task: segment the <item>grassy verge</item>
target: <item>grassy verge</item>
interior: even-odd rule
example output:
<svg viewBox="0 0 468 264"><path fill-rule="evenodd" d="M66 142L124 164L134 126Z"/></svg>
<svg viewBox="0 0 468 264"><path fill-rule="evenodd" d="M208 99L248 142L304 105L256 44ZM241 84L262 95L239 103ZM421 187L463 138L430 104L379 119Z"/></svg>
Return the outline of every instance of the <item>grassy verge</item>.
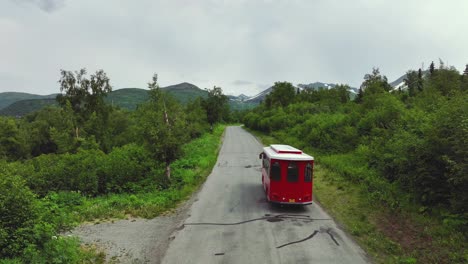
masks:
<svg viewBox="0 0 468 264"><path fill-rule="evenodd" d="M75 219L79 222L90 221L100 221L104 219L134 217L152 218L177 206L179 202L186 200L204 181L211 171L216 161L221 142L221 137L224 131L225 126L219 125L214 130L213 134L207 133L200 138L196 139L184 146L184 155L172 164L172 180L178 183L172 186L168 189L130 194L125 193L121 194L113 194L92 198L85 198L73 213L79 216Z"/></svg>
<svg viewBox="0 0 468 264"><path fill-rule="evenodd" d="M468 263L467 241L463 233L443 217L443 209L437 208L428 209L414 204L409 198L391 199L395 195L404 196L405 194L395 186L382 181L355 154L325 155L319 155L316 159L316 163L314 175L314 198L329 212L372 258L377 263ZM248 130L255 135L266 145L282 142L287 143L256 131ZM309 153L317 153L310 149L303 149Z"/></svg>

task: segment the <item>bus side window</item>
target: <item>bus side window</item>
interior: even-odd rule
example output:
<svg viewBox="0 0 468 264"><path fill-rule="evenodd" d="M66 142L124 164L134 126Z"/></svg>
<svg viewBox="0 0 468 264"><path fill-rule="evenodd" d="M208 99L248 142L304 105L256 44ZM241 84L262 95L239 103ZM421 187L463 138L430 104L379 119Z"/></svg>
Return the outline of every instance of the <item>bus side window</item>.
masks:
<svg viewBox="0 0 468 264"><path fill-rule="evenodd" d="M305 176L304 181L307 182L311 182L312 180L312 165L309 163L307 163L307 166L305 168Z"/></svg>
<svg viewBox="0 0 468 264"><path fill-rule="evenodd" d="M287 178L288 182L297 182L299 177L298 169L296 162L289 162L288 167L287 174Z"/></svg>
<svg viewBox="0 0 468 264"><path fill-rule="evenodd" d="M271 167L271 171L270 178L273 180L277 181L281 180L281 170L280 163L275 161Z"/></svg>
<svg viewBox="0 0 468 264"><path fill-rule="evenodd" d="M263 160L263 164L262 162L263 169L264 167L267 174L268 176L270 173L269 169L270 163L268 162L270 162L264 155Z"/></svg>

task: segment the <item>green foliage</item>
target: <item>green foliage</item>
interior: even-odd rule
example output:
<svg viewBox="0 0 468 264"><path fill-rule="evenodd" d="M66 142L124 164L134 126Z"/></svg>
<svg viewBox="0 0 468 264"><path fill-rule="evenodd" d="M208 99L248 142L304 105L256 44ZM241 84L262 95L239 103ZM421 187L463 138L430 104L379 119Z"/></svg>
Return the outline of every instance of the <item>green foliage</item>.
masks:
<svg viewBox="0 0 468 264"><path fill-rule="evenodd" d="M31 156L37 156L41 154L75 152L79 144L74 136L74 122L73 113L69 103L63 108L46 108L26 117L26 121L24 125L29 132L31 148Z"/></svg>
<svg viewBox="0 0 468 264"><path fill-rule="evenodd" d="M53 239L49 239L43 246L39 248L34 245L30 245L25 251L23 258L24 262L28 263L49 264L57 264L68 263L72 264L87 263L104 263L105 259L104 254L97 254L96 250L87 250L80 247L80 242L78 238L74 237L53 236Z"/></svg>
<svg viewBox="0 0 468 264"><path fill-rule="evenodd" d="M70 71L61 70L61 77L59 81L60 85L60 91L65 93L57 96L57 101L61 107L65 107L69 104L75 115L76 137L79 138L79 130L82 126L93 114L101 116L103 121L107 121L109 107L104 104L104 98L112 89L109 79L103 70L99 70L88 79L86 77L86 69L82 69L74 73Z"/></svg>
<svg viewBox="0 0 468 264"><path fill-rule="evenodd" d="M435 90L441 93L442 96L452 96L456 94L461 90L462 90L460 74L455 68L451 67L445 67L442 63L439 68L432 73L427 80L427 86L431 89Z"/></svg>
<svg viewBox="0 0 468 264"><path fill-rule="evenodd" d="M14 119L10 118L0 117L0 158L6 158L11 160L15 160L23 158L27 155L27 148L25 140L24 135L22 135L17 123Z"/></svg>
<svg viewBox="0 0 468 264"><path fill-rule="evenodd" d="M361 88L364 94L364 96L371 94L376 94L390 91L391 87L388 83L387 77L381 75L379 69L374 67L371 74L366 74L364 77L364 81L362 84L360 88Z"/></svg>
<svg viewBox="0 0 468 264"><path fill-rule="evenodd" d="M99 165L97 171L99 183L98 184L98 189L99 193L106 193L113 192L117 193L126 192L135 192L134 184L148 178L154 165L154 161L151 158L151 154L142 146L134 144L129 144L122 147L114 148L112 152L107 155ZM148 187L154 188L154 184L149 184Z"/></svg>
<svg viewBox="0 0 468 264"><path fill-rule="evenodd" d="M27 245L33 241L31 233L35 225L38 221L38 204L34 195L25 184L23 179L19 177L4 171L0 171L0 253L0 257L12 257L19 256Z"/></svg>
<svg viewBox="0 0 468 264"><path fill-rule="evenodd" d="M229 119L229 108L228 101L229 101L228 97L224 95L222 89L219 87L214 86L212 90L207 90L209 96L201 102L207 114L207 120L212 127L214 123L225 121Z"/></svg>
<svg viewBox="0 0 468 264"><path fill-rule="evenodd" d="M154 159L166 164L166 172L167 180L170 180L170 164L181 155L183 144L187 142L189 137L187 129L186 117L180 104L171 97L161 91L157 84L157 75L155 74L153 78L153 82L149 83L150 91L150 101L138 109L139 119L138 123L145 146L151 154Z"/></svg>
<svg viewBox="0 0 468 264"><path fill-rule="evenodd" d="M196 138L201 136L204 132L208 131L209 127L206 110L203 107L203 102L201 98L196 98L196 99L187 103L185 110L187 121L187 130L191 139Z"/></svg>
<svg viewBox="0 0 468 264"><path fill-rule="evenodd" d="M275 82L274 86L272 87L272 91L266 96L265 101L264 101L267 108L280 107L285 107L289 105L290 103L294 102L296 94L296 90L295 88L291 83L287 82Z"/></svg>

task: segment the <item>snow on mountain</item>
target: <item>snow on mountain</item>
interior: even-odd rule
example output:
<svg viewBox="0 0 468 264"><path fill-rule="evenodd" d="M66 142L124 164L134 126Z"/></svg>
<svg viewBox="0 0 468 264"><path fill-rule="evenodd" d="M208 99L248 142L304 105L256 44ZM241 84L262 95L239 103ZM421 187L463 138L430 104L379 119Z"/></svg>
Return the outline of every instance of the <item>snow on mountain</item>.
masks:
<svg viewBox="0 0 468 264"><path fill-rule="evenodd" d="M405 82L406 76L406 74L404 74L392 82L388 83L393 87L393 90L395 90L399 89L404 90L408 88ZM424 77L429 74L429 71L427 70L423 71L422 72L422 76Z"/></svg>
<svg viewBox="0 0 468 264"><path fill-rule="evenodd" d="M294 87L300 90L309 89L317 90L320 89L330 89L334 88L337 84L330 83L314 82L315 83L305 84L298 84ZM255 103L259 103L265 99L266 95L270 93L273 89L273 87L270 87L254 96L245 98L243 102ZM353 87L351 87L347 90L351 93L357 94L358 93L358 89Z"/></svg>

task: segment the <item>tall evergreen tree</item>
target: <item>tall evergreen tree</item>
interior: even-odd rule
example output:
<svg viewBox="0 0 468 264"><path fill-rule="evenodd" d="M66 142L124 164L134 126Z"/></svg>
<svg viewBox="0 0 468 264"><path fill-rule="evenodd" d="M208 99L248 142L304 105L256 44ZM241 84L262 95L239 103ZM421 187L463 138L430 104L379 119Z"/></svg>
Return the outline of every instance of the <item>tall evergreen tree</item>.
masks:
<svg viewBox="0 0 468 264"><path fill-rule="evenodd" d="M429 71L431 75L433 74L435 70L435 66L433 61L432 61L429 68Z"/></svg>
<svg viewBox="0 0 468 264"><path fill-rule="evenodd" d="M415 72L417 71L411 70L407 72L406 77L404 80L405 84L408 88L409 96L414 96L417 89L418 81L418 73Z"/></svg>
<svg viewBox="0 0 468 264"><path fill-rule="evenodd" d="M417 87L419 92L421 92L423 89L423 76L421 68L419 68L418 72L418 76Z"/></svg>
<svg viewBox="0 0 468 264"><path fill-rule="evenodd" d="M467 64L465 69L461 77L461 90L463 91L467 91L468 89L468 64Z"/></svg>
<svg viewBox="0 0 468 264"><path fill-rule="evenodd" d="M363 99L363 90L361 86L358 90L358 93L354 101L357 103L362 103Z"/></svg>

